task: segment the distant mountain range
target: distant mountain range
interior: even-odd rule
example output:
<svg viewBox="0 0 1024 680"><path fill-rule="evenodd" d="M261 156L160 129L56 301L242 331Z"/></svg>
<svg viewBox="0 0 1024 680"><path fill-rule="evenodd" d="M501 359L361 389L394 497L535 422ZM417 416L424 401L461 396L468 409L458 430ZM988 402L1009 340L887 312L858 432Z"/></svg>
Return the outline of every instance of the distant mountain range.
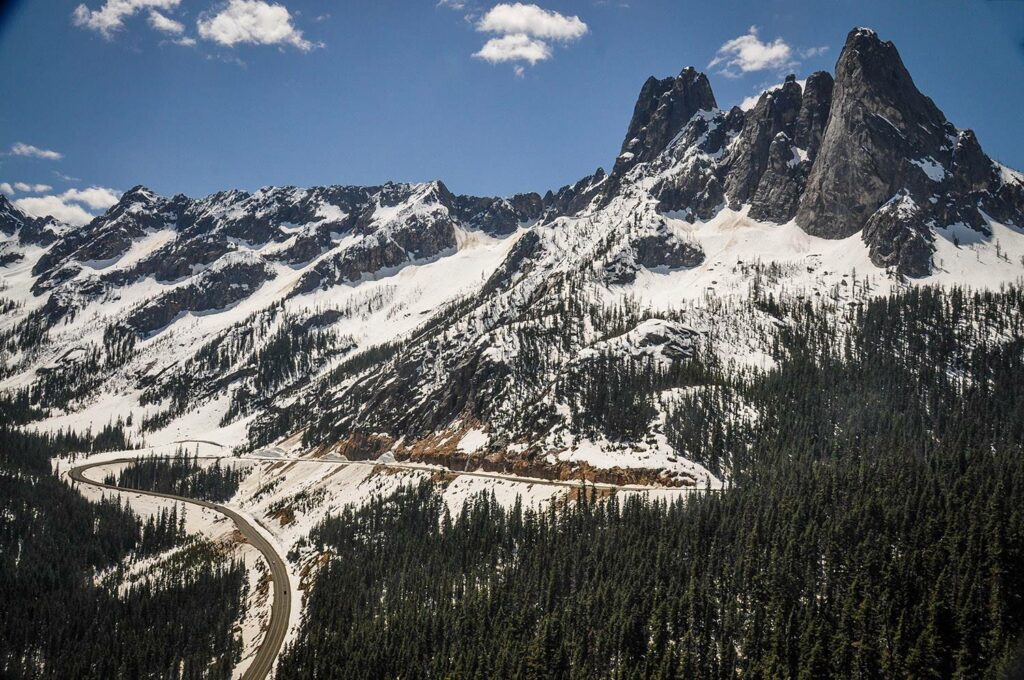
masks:
<svg viewBox="0 0 1024 680"><path fill-rule="evenodd" d="M841 310L869 296L920 283L988 287L1019 281L1024 272L1024 176L990 160L971 130L956 128L914 84L895 47L866 28L851 31L832 75L823 71L767 89L751 109L719 109L707 77L693 69L644 83L615 166L554 192L497 198L454 195L442 182L226 191L199 199L160 196L140 185L83 228L27 216L0 195L0 311L1 386L10 416L48 428L96 429L117 418L152 443L199 437L238 447L329 448L352 458L394 457L552 477L587 473L597 479L719 485L724 480L671 446L663 430L664 413L700 361L726 361L763 369L779 322L758 299L799 298Z"/></svg>

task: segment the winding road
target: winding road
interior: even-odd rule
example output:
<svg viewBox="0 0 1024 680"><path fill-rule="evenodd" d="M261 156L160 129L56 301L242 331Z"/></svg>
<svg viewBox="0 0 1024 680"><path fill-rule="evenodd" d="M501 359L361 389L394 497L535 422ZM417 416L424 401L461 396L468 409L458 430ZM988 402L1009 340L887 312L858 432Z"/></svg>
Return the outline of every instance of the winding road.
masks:
<svg viewBox="0 0 1024 680"><path fill-rule="evenodd" d="M239 513L223 505L164 493L117 486L89 479L84 473L92 468L131 463L138 460L139 456L89 463L71 468L67 475L75 482L105 489L147 495L195 505L215 511L231 519L246 540L260 552L270 567L273 586L273 599L269 627L265 637L251 664L242 676L243 680L261 680L270 677L289 626L292 596L285 559L255 526ZM372 461L355 461L327 458L307 458L271 455L205 455L196 458L215 460L242 460L266 463L309 463L350 466L354 465L380 467L407 471L432 472L440 469L421 465ZM584 482L580 480L551 480L524 477L508 474L473 471L444 470L453 475L576 489L587 486L597 489L616 490L643 490L651 487L627 486L604 483ZM707 490L695 487L678 487L680 493L699 492ZM216 442L201 442L217 446ZM156 456L169 459L176 456Z"/></svg>
<svg viewBox="0 0 1024 680"><path fill-rule="evenodd" d="M76 482L110 490L129 492L168 499L207 508L219 513L232 520L245 539L261 553L269 566L273 585L273 596L269 627L263 641L252 662L242 676L243 680L261 680L270 676L287 632L290 618L291 598L288 574L284 559L267 539L244 517L230 508L205 501L152 491L146 491L103 483L88 478L83 474L90 469L117 464L134 462L137 458L123 458L78 466L69 470L68 476Z"/></svg>

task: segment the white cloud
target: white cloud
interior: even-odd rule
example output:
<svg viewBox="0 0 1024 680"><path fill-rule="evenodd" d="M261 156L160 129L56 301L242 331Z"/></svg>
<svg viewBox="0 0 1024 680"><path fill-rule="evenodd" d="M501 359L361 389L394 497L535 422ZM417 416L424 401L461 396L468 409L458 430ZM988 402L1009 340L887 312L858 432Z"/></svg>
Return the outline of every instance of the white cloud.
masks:
<svg viewBox="0 0 1024 680"><path fill-rule="evenodd" d="M262 0L230 0L215 14L202 16L197 24L200 37L228 47L240 44L275 45L291 45L302 51L308 51L321 45L312 43L304 38L301 31L294 27L289 9L282 5L269 3Z"/></svg>
<svg viewBox="0 0 1024 680"><path fill-rule="evenodd" d="M546 10L536 5L516 2L512 4L502 3L491 8L477 23L477 31L509 35L514 34L531 36L535 38L569 41L577 40L587 33L589 27L577 16L568 17L554 11Z"/></svg>
<svg viewBox="0 0 1024 680"><path fill-rule="evenodd" d="M120 194L114 190L102 187L93 186L88 188L80 190L71 188L60 195L62 199L79 203L83 203L93 210L106 209L118 202Z"/></svg>
<svg viewBox="0 0 1024 680"><path fill-rule="evenodd" d="M783 69L795 65L792 48L781 37L767 43L759 39L757 26L751 26L747 34L728 41L719 48L715 56L709 64L709 68L722 64L725 66L719 72L729 77L738 77L745 73L771 69Z"/></svg>
<svg viewBox="0 0 1024 680"><path fill-rule="evenodd" d="M490 38L474 56L493 64L507 62L525 62L531 65L551 58L554 54L548 41L557 41L565 44L578 40L588 32L588 26L577 16L566 16L554 11L544 9L536 5L517 3L499 3L485 13L475 24L477 32L498 33L500 37ZM523 66L518 65L513 69L516 77L522 77L524 72ZM449 0L441 0L444 5L449 6Z"/></svg>
<svg viewBox="0 0 1024 680"><path fill-rule="evenodd" d="M63 158L63 154L56 151L44 149L31 145L19 142L11 146L10 153L17 156L33 157L48 160L59 160Z"/></svg>
<svg viewBox="0 0 1024 680"><path fill-rule="evenodd" d="M515 76L519 78L523 78L525 74L525 68L520 65L516 65L513 70Z"/></svg>
<svg viewBox="0 0 1024 680"><path fill-rule="evenodd" d="M78 5L72 15L72 21L77 26L97 31L106 38L111 38L115 32L123 28L125 20L137 13L146 9L155 10L170 10L175 8L179 5L181 0L106 0L98 10L92 10L84 4Z"/></svg>
<svg viewBox="0 0 1024 680"><path fill-rule="evenodd" d="M27 193L43 193L51 190L52 186L44 184L31 184L23 182L15 182L13 186L16 191ZM6 186L11 187L8 183Z"/></svg>
<svg viewBox="0 0 1024 680"><path fill-rule="evenodd" d="M117 202L120 193L108 188L93 186L85 189L70 189L58 195L20 198L13 204L28 215L39 217L51 216L60 221L77 226L86 224L96 216L85 209L87 207L93 210L104 210Z"/></svg>
<svg viewBox="0 0 1024 680"><path fill-rule="evenodd" d="M197 42L194 38L188 37L183 37L172 41L177 45L189 47L196 46Z"/></svg>
<svg viewBox="0 0 1024 680"><path fill-rule="evenodd" d="M13 202L15 206L30 216L41 217L51 216L60 221L77 226L83 225L92 220L94 216L78 205L66 202L59 196L24 197Z"/></svg>
<svg viewBox="0 0 1024 680"><path fill-rule="evenodd" d="M184 32L185 28L183 24L166 16L155 10L150 10L148 18L148 22L152 28L160 32L172 35L180 35Z"/></svg>
<svg viewBox="0 0 1024 680"><path fill-rule="evenodd" d="M465 0L438 0L436 7L442 7L454 10L463 10L466 6Z"/></svg>
<svg viewBox="0 0 1024 680"><path fill-rule="evenodd" d="M5 182L0 182L0 192L7 195L11 195L15 193L15 189L9 183Z"/></svg>
<svg viewBox="0 0 1024 680"><path fill-rule="evenodd" d="M551 49L544 41L533 39L526 35L520 34L514 34L488 40L485 44L474 56L485 60L493 64L505 62L525 61L533 65L539 61L551 58Z"/></svg>

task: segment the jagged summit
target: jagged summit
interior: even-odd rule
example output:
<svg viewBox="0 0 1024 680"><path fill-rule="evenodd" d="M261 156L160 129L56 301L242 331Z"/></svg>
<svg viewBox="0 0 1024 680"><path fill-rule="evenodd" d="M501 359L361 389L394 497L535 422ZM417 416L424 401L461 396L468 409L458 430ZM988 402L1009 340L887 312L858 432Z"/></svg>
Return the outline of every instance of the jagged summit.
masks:
<svg viewBox="0 0 1024 680"><path fill-rule="evenodd" d="M707 77L688 67L676 78L648 79L641 90L611 182L603 188L602 204L650 176L650 192L662 210L681 213L691 220L709 220L726 206L734 210L747 209L751 218L781 224L793 219L809 235L838 240L860 233L876 266L893 269L903 276L924 277L933 271L936 231L966 228L988 239L990 219L1009 225L1024 225L1024 193L986 156L973 132L953 127L931 99L919 91L892 42L882 40L872 29L852 29L837 62L835 74L813 72L802 85L790 74L781 85L764 92L750 110L718 110Z"/></svg>
<svg viewBox="0 0 1024 680"><path fill-rule="evenodd" d="M920 93L892 43L881 41L873 31L855 29L850 34L837 62L833 104L826 133L822 143L821 160L812 170L807 194L802 201L798 220L811 233L840 238L853 234L863 228L870 215L893 196L898 186L907 182L900 160L909 156L943 155L955 130L929 98Z"/></svg>
<svg viewBox="0 0 1024 680"><path fill-rule="evenodd" d="M699 111L708 111L718 108L707 76L688 66L677 77L658 80L652 76L644 83L634 109L627 133L613 171L613 175L621 175L638 163L651 160L664 150L689 120Z"/></svg>

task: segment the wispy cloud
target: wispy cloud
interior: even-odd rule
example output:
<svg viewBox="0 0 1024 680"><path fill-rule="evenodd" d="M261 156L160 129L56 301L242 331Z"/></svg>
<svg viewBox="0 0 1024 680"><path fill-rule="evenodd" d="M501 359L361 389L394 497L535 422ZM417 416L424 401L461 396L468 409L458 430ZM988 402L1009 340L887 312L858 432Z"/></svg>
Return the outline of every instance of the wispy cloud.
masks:
<svg viewBox="0 0 1024 680"><path fill-rule="evenodd" d="M31 157L47 160L59 160L63 158L63 154L59 152L38 147L20 142L13 144L9 153L16 156Z"/></svg>
<svg viewBox="0 0 1024 680"><path fill-rule="evenodd" d="M180 22L166 16L155 10L151 10L148 17L148 21L150 25L154 30L171 35L182 35L185 30L184 25Z"/></svg>
<svg viewBox="0 0 1024 680"><path fill-rule="evenodd" d="M818 46L801 50L800 57L804 59L811 58L823 55L829 51L829 46Z"/></svg>
<svg viewBox="0 0 1024 680"><path fill-rule="evenodd" d="M6 182L1 186L6 187L6 193L12 193L15 191L25 193L41 193L49 191L54 187L46 184L36 183L16 182L12 185Z"/></svg>
<svg viewBox="0 0 1024 680"><path fill-rule="evenodd" d="M181 0L106 0L99 9L93 10L83 3L77 6L72 15L72 21L77 26L96 31L108 39L124 27L125 20L144 10L171 10L179 6Z"/></svg>
<svg viewBox="0 0 1024 680"><path fill-rule="evenodd" d="M323 46L305 39L302 32L294 26L292 14L284 5L268 3L263 0L229 0L229 2L214 13L207 13L200 17L197 26L200 37L226 47L232 47L242 44L292 46L304 52Z"/></svg>
<svg viewBox="0 0 1024 680"><path fill-rule="evenodd" d="M554 54L550 42L566 44L579 40L589 31L588 25L577 16L566 16L554 11L544 9L534 4L514 3L501 3L493 7L475 22L476 31L499 35L490 39L473 56L494 64L508 62L519 63L513 71L520 78L524 73L521 63L535 64L551 58Z"/></svg>
<svg viewBox="0 0 1024 680"><path fill-rule="evenodd" d="M793 48L780 37L766 43L759 38L757 26L751 26L748 33L728 41L721 46L707 67L712 68L721 65L720 73L728 77L737 77L747 73L765 70L779 70L789 68L796 65Z"/></svg>

